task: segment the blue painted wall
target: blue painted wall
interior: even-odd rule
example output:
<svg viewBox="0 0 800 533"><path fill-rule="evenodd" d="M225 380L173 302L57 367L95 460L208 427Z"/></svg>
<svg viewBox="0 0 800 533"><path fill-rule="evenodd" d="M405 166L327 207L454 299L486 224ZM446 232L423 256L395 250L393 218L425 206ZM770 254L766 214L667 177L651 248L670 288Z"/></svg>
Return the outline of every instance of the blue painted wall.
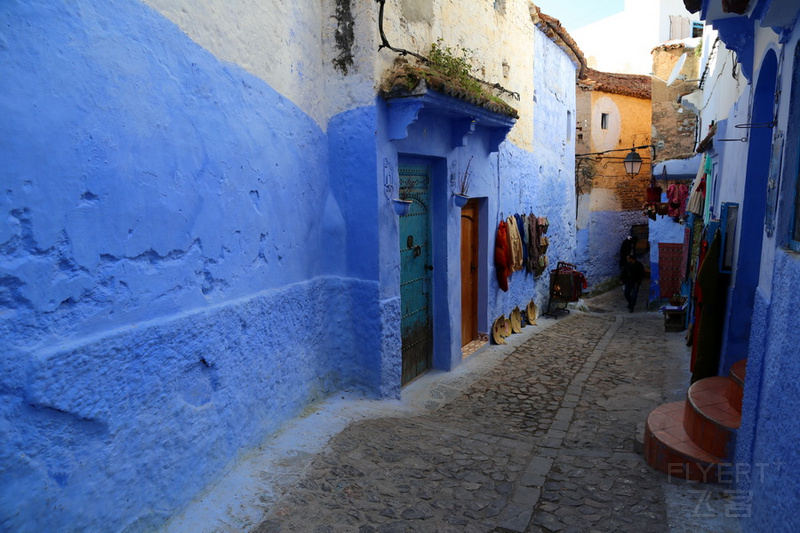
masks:
<svg viewBox="0 0 800 533"><path fill-rule="evenodd" d="M740 212L741 220L749 222L740 225L739 236L740 244L732 286L729 292L729 304L720 363L720 369L725 373L733 363L745 357L751 332L750 316L737 311L741 309L753 309L755 292L759 284L766 204L767 179L772 143L772 130L768 128L753 128L749 135L747 167ZM774 118L774 98L778 63L776 55L770 50L762 64L754 93L752 121L756 123L768 122ZM720 209L716 204L714 212L719 217Z"/></svg>
<svg viewBox="0 0 800 533"><path fill-rule="evenodd" d="M260 80L232 65L220 62L159 15L136 1L65 3L4 2L0 12L3 22L0 93L1 182L0 269L0 529L16 531L139 529L158 524L210 482L244 448L251 447L310 402L346 385L380 389L375 377L385 370L375 359L380 342L381 320L364 321L379 314L376 259L354 260L367 244L347 237L357 199L344 184L345 175L328 175L328 138L315 122ZM374 244L376 229L366 223L357 236Z"/></svg>
<svg viewBox="0 0 800 533"><path fill-rule="evenodd" d="M522 213L548 217L550 224L547 235L550 240L550 246L547 251L549 265L545 273L538 277L523 270L515 272L509 277L509 292L502 292L497 285L493 257L491 267L493 293L490 293L489 308L492 321L501 314L508 316L516 305L523 309L530 300L534 299L541 313L545 312L549 298L549 272L557 266L558 261L575 262L575 215L573 174L569 174L542 156L540 151L532 154L505 143L499 155L500 174L499 183L501 203L500 210L506 218L510 213ZM494 250L494 238L500 218L499 213L489 217L492 231L491 245Z"/></svg>
<svg viewBox="0 0 800 533"><path fill-rule="evenodd" d="M620 248L625 238L630 235L631 226L646 223L647 219L638 211L595 211L588 214L589 221L586 228L577 231L578 247L577 255L587 274L590 290L608 283L612 283L618 280L620 276L619 257ZM643 263L647 264L647 258L640 258ZM644 291L639 297L644 301Z"/></svg>
<svg viewBox="0 0 800 533"><path fill-rule="evenodd" d="M473 133L464 135L460 128L464 119L478 112L467 105L454 104L446 113L430 107L414 112L392 114L391 106L405 106L406 102L378 103L378 175L382 176L384 159L395 173L398 164L427 164L431 171L431 226L435 267L433 273L434 367L449 370L461 363L460 300L460 210L453 204L450 174L462 172L471 158L472 180L469 195L481 200L480 248L479 331L489 332L494 319L501 314L508 316L515 306L522 308L533 298L542 311L548 303L549 274L537 278L521 270L510 276L508 293L499 290L493 256L496 233L500 219L514 213L532 213L549 218L551 224L548 234L551 240L548 256L554 269L558 260L575 262L574 142L551 132L554 124L565 132L575 114L575 67L558 47L537 30L537 52L546 55L549 61L540 61L535 69L536 91L533 150L525 150L506 140L496 152L491 140L497 133L478 122ZM399 264L397 218L379 193L378 222L381 229L379 249L381 258L380 273L381 296L389 303L398 294ZM364 142L373 132L368 130L363 133ZM394 122L391 116L404 118Z"/></svg>
<svg viewBox="0 0 800 533"><path fill-rule="evenodd" d="M110 3L81 0L69 3L4 3L0 87L0 181L0 366L0 529L16 531L142 530L159 525L217 477L238 456L313 402L345 387L383 396L400 396L399 222L384 194L385 161L395 177L398 163L422 158L432 166L434 198L436 365L447 370L460 363L460 212L452 203L448 172L454 162L461 169L473 155L474 196L482 198L481 328L487 332L494 317L534 298L544 307L549 280L515 272L509 293L499 291L492 262L494 237L500 213L533 212L550 217L551 261L575 261L573 145L544 135L553 123L565 132L574 113L574 67L553 43L536 33L549 55L537 94L536 144L531 151L505 142L496 153L495 132L480 128L462 144L454 145L448 120L423 114L409 129L407 141L392 141L386 102L352 109L331 118L326 131L285 97L239 67L218 60L155 11L133 0Z"/></svg>
<svg viewBox="0 0 800 533"><path fill-rule="evenodd" d="M718 172L724 177L720 184L718 201L741 201L739 249L736 259L734 285L729 294L721 370L725 373L732 363L746 355L747 365L741 425L737 436L733 482L740 492L734 496L744 506L739 508L743 531L800 531L800 520L796 511L800 503L800 453L797 446L800 424L797 413L800 408L797 380L800 375L800 361L796 356L800 335L797 318L795 288L800 280L800 264L797 254L786 249L794 214L797 173L797 90L791 83L797 80L796 62L789 61L797 43L797 8L785 4L774 10L769 2L757 2L755 8L746 15L711 21L728 48L737 51L737 60L750 83L731 110L731 119L739 111L737 123L741 123L741 109L750 105L748 120L753 122L777 120L777 130L787 132L782 181L779 191L777 229L774 237L766 237L764 231L766 184L773 141L773 130L750 128L748 135L747 162L743 165L741 145L717 143ZM768 13L773 25L780 21L783 27L767 28L763 18ZM703 6L703 16L710 14L707 0ZM714 212L719 214L719 205L714 205ZM776 89L782 96L775 100Z"/></svg>
<svg viewBox="0 0 800 533"><path fill-rule="evenodd" d="M766 305L759 291L753 321L753 332L763 325L764 334L754 334L748 361L742 424L737 444L736 460L752 468L754 474L748 479L740 477L741 488L753 496L752 515L744 520L746 529L754 531L800 531L800 516L796 512L800 496L800 478L796 475L800 467L800 453L797 446L797 437L800 433L800 395L798 391L797 380L800 375L800 361L797 357L797 347L800 343L800 330L797 326L796 298L792 290L777 290L772 293L772 301ZM780 250L776 253L774 287L796 287L800 280L800 261L796 254Z"/></svg>

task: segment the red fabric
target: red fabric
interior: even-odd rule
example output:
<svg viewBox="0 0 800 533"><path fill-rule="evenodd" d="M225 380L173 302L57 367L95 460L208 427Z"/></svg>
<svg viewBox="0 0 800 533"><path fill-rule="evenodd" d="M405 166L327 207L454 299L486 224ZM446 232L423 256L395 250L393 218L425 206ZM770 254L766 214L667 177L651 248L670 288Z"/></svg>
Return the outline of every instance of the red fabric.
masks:
<svg viewBox="0 0 800 533"><path fill-rule="evenodd" d="M495 264L497 273L497 277L500 289L507 293L508 290L508 276L510 272L509 264L510 262L510 255L508 245L507 227L505 221L499 222L495 245Z"/></svg>
<svg viewBox="0 0 800 533"><path fill-rule="evenodd" d="M668 216L673 217L684 217L686 206L686 201L688 200L689 190L685 184L681 183L679 184L673 184L668 187L667 194L669 205L669 209Z"/></svg>
<svg viewBox="0 0 800 533"><path fill-rule="evenodd" d="M646 191L646 203L651 205L657 203L661 202L662 191L661 187L655 186L649 186Z"/></svg>

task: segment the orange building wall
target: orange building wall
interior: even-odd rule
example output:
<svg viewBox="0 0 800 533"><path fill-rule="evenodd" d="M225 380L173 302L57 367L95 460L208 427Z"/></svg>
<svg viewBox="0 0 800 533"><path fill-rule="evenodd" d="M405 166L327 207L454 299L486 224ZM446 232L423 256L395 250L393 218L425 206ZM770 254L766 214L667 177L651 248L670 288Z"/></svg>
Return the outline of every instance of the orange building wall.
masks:
<svg viewBox="0 0 800 533"><path fill-rule="evenodd" d="M651 100L603 92L591 90L591 109L588 142L591 152L621 149L628 149L633 146L649 145L651 137ZM649 149L637 150L643 161L641 172L634 178L628 177L624 170L623 160L627 152L623 151L600 155L595 159L591 188L593 192L592 211L630 211L640 209L645 199L645 190L651 181L650 165L652 154ZM608 113L608 129L601 129L601 113ZM614 194L603 194L597 189L605 189ZM612 205L614 197L617 205Z"/></svg>

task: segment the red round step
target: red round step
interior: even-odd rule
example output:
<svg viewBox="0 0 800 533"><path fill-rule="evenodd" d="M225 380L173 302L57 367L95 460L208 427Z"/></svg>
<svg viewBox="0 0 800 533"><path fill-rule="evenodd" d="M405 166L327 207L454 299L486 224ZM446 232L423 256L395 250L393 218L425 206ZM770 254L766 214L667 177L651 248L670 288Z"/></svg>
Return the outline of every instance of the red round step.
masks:
<svg viewBox="0 0 800 533"><path fill-rule="evenodd" d="M652 467L671 476L702 482L717 482L719 465L724 460L709 453L693 442L685 430L683 418L687 402L681 401L662 405L652 411L648 417L644 437L644 453L647 463Z"/></svg>
<svg viewBox="0 0 800 533"><path fill-rule="evenodd" d="M691 439L699 446L710 454L723 458L732 456L735 443L736 431L740 424L741 416L731 405L727 395L731 380L726 377L709 377L701 380L693 384L687 392L687 402L684 417L684 428Z"/></svg>

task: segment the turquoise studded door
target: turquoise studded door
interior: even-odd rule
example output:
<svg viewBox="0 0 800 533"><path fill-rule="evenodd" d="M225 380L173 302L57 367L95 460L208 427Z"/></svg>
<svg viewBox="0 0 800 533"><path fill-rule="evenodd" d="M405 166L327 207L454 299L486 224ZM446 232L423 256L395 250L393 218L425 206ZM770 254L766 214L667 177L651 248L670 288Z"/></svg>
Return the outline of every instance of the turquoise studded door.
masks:
<svg viewBox="0 0 800 533"><path fill-rule="evenodd" d="M402 385L408 383L431 367L433 342L432 335L431 300L432 258L430 242L429 207L430 200L428 168L417 166L401 166L399 170L400 193L405 197L413 200L408 214L400 217L399 230L401 265L400 288L402 316L401 321L402 351Z"/></svg>

